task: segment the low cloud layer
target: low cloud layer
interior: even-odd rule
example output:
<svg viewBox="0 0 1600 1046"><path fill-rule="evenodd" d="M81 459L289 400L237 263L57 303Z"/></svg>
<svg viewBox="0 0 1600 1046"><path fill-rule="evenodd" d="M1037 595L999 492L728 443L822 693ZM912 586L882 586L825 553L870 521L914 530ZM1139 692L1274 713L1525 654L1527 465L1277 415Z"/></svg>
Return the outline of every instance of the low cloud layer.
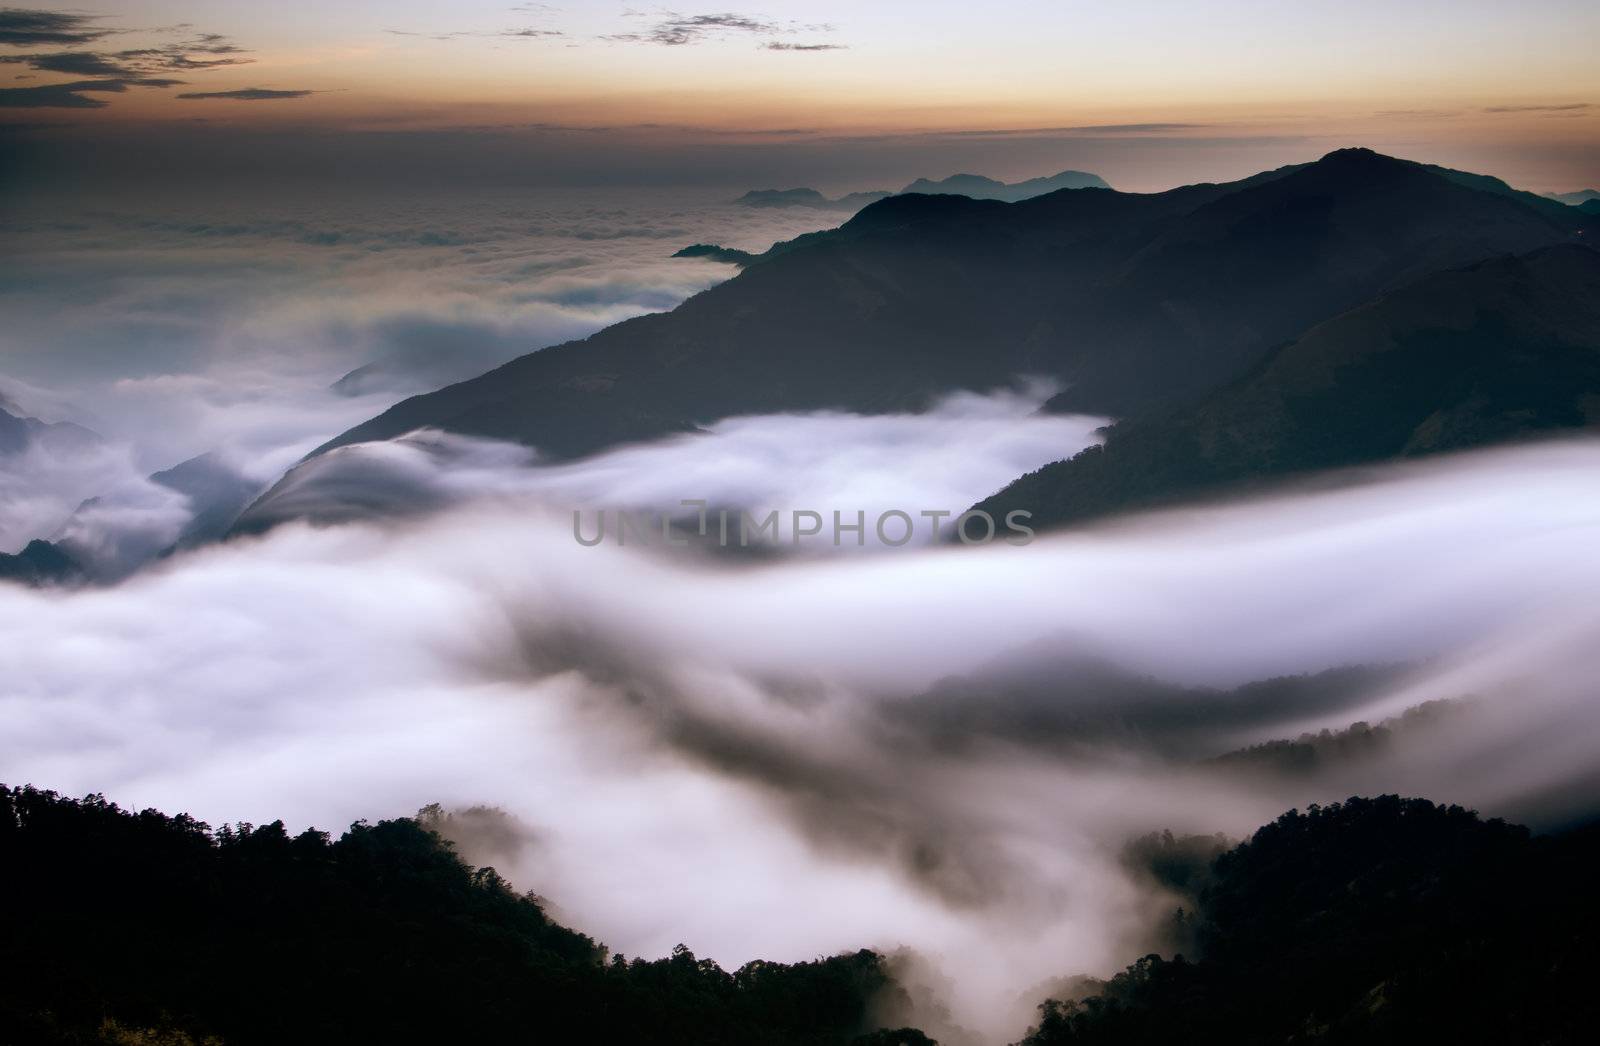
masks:
<svg viewBox="0 0 1600 1046"><path fill-rule="evenodd" d="M326 524L416 515L487 496L521 498L580 516L585 534L604 529L614 541L618 510L695 517L684 525L699 532L698 509L683 503L700 501L711 519L741 510L759 518L778 512L777 540L793 543L793 512L812 511L830 526L835 511L846 521L867 520L865 532L848 535L841 545L882 547L871 523L885 512L902 512L920 522L914 543L932 544L936 534L921 512L942 512L947 536L951 518L1021 474L1094 444L1107 419L1036 413L1052 389L1043 386L1010 393L953 395L924 414L863 416L827 412L728 418L699 433L615 450L571 464L541 465L536 449L426 430L392 441L343 447L296 467L252 508L244 521L247 529L262 529L298 518ZM832 548L831 531L809 547Z"/></svg>
<svg viewBox="0 0 1600 1046"><path fill-rule="evenodd" d="M1125 839L1156 828L1241 834L1289 806L1393 789L1550 824L1595 810L1594 628L1597 445L1581 441L1478 454L1381 470L1243 505L1164 513L1014 547L947 548L739 563L659 550L578 547L563 515L534 493L487 483L524 463L484 466L484 493L426 517L316 528L298 525L186 555L115 587L61 595L0 589L0 676L12 681L0 709L0 763L11 778L224 820L288 818L291 827L490 803L533 831L529 845L497 840L513 879L550 897L566 917L629 953L660 954L681 940L723 961L801 958L846 947L909 945L950 976L957 1019L1000 1036L1027 1017L1017 988L1075 972L1109 972L1147 944L1148 931L1173 902L1120 863ZM1302 776L1243 775L1207 762L1237 746L1364 719L1375 722L1430 700L1453 700L1464 710L1384 751ZM1198 701L1234 708L1247 699L1254 711L1218 734L1169 733L1160 746L1114 724L1190 712ZM1352 664L1405 666L1333 679L1327 700L1237 696L1240 683ZM1056 713L1054 730L1015 729L1009 717L1037 712L1014 694L1019 673L1041 683L1026 699ZM969 716L956 745L945 730L953 710ZM1094 728L1094 745L1065 745L1063 734Z"/></svg>
<svg viewBox="0 0 1600 1046"><path fill-rule="evenodd" d="M212 451L266 488L311 448L402 398L481 373L514 357L646 312L661 310L734 274L729 265L669 257L682 244L711 238L755 250L834 220L827 215L759 213L727 204L720 193L689 198L501 193L455 202L410 196L322 200L289 193L258 199L191 198L19 205L6 214L2 228L17 264L0 283L0 305L9 320L0 334L0 391L20 413L81 423L105 437L105 446L80 460L61 455L0 462L0 551L15 551L30 538L57 535L82 500L144 489L148 474Z"/></svg>

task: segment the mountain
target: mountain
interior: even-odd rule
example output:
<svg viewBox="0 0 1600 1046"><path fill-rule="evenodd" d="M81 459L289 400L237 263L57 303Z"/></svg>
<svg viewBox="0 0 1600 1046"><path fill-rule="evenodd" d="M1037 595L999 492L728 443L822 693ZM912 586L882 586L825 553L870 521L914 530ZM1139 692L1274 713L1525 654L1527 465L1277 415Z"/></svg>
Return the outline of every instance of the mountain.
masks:
<svg viewBox="0 0 1600 1046"><path fill-rule="evenodd" d="M1591 199L1579 205L1578 208L1581 212L1589 215L1600 216L1600 199Z"/></svg>
<svg viewBox="0 0 1600 1046"><path fill-rule="evenodd" d="M1090 173L1068 170L1051 176L1034 178L1010 184L980 175L958 174L939 180L919 178L900 190L900 194L945 194L1013 202L1069 188L1111 188L1101 177ZM855 192L833 200L813 188L793 188L784 190L769 189L749 191L733 202L745 206L762 208L805 207L856 212L867 205L895 194L884 191Z"/></svg>
<svg viewBox="0 0 1600 1046"><path fill-rule="evenodd" d="M1600 425L1600 252L1580 245L1560 245L1431 275L1326 322L1268 356L1246 376L1193 405L1113 427L1104 444L1023 477L979 506L990 513L1028 508L1036 528L1228 491L1283 475L1473 447Z"/></svg>
<svg viewBox="0 0 1600 1046"><path fill-rule="evenodd" d="M33 417L20 416L0 408L0 455L19 453L35 447L58 453L76 453L95 447L104 441L97 433L71 422L47 423Z"/></svg>
<svg viewBox="0 0 1600 1046"><path fill-rule="evenodd" d="M864 950L792 964L753 961L731 973L679 946L668 959L629 961L550 919L535 896L518 894L490 868L469 868L435 832L413 818L356 824L338 840L313 830L290 836L282 822L212 829L188 816L124 812L96 795L79 802L32 789L0 787L0 892L8 915L0 944L0 1042L116 1046L239 1046L551 1042L801 1046L847 1046L872 1029L880 1007L909 1011L910 1001L878 954ZM879 1036L877 1043L917 1042Z"/></svg>
<svg viewBox="0 0 1600 1046"><path fill-rule="evenodd" d="M1516 189L1500 179L1492 176L1467 172L1435 165L1421 165L1426 169L1465 186L1515 199L1558 220L1564 217L1563 207L1567 206L1547 196Z"/></svg>
<svg viewBox="0 0 1600 1046"><path fill-rule="evenodd" d="M1393 754L1400 743L1433 731L1440 725L1459 718L1469 706L1457 700L1436 700L1423 703L1373 725L1361 720L1337 732L1325 728L1315 733L1305 732L1293 740L1281 739L1258 743L1205 760L1202 765L1255 777L1310 777L1323 768L1334 768Z"/></svg>
<svg viewBox="0 0 1600 1046"><path fill-rule="evenodd" d="M1014 202L1065 189L1092 188L1110 189L1109 185L1100 176L1085 172L1067 170L1052 176L1034 178L1016 183L1005 183L988 177L970 174L958 174L937 180L919 178L901 190L901 194L954 194L976 199L990 199Z"/></svg>
<svg viewBox="0 0 1600 1046"><path fill-rule="evenodd" d="M1579 190L1581 191L1562 193L1547 193L1547 197L1567 205L1579 206L1594 200L1600 200L1600 190L1592 189Z"/></svg>
<svg viewBox="0 0 1600 1046"><path fill-rule="evenodd" d="M0 408L0 469L6 456L40 449L53 454L76 454L99 447L104 440L96 432L70 422L49 423ZM65 584L83 580L84 572L79 562L60 545L36 538L17 553L0 553L0 580L31 585Z"/></svg>
<svg viewBox="0 0 1600 1046"><path fill-rule="evenodd" d="M742 266L750 263L756 256L748 252L716 245L700 243L688 246L676 251L671 257L678 258L706 258L710 260Z"/></svg>
<svg viewBox="0 0 1600 1046"><path fill-rule="evenodd" d="M149 480L187 496L192 515L175 544L174 548L187 548L221 539L255 497L261 493L261 484L242 475L215 453L205 453L151 475Z"/></svg>
<svg viewBox="0 0 1600 1046"><path fill-rule="evenodd" d="M32 585L66 584L81 580L84 576L82 569L75 559L57 545L41 539L31 540L20 552L14 554L0 553L0 580Z"/></svg>
<svg viewBox="0 0 1600 1046"><path fill-rule="evenodd" d="M48 540L35 539L15 555L0 554L0 580L33 585L53 585L116 581L150 560L224 538L244 510L262 491L262 484L239 473L215 453L205 453L148 476L150 481L184 496L190 516L174 538L132 527L126 531L96 523L92 517L95 511L116 505L99 496L85 499Z"/></svg>
<svg viewBox="0 0 1600 1046"><path fill-rule="evenodd" d="M1600 852L1600 833L1590 829L1536 837L1523 828L1419 799L1383 796L1291 811L1210 862L1171 860L1189 900L1173 919L1178 936L1190 939L1182 955L1148 955L1109 981L1080 984L1077 997L1049 1002L1022 1046L1143 1046L1156 1043L1243 1046L1307 1042L1338 1046L1398 1046L1430 1042L1472 1046L1515 1043L1573 1046L1593 1039L1591 998L1600 960L1594 946L1600 912L1591 884ZM1164 850L1179 857L1206 852L1205 838L1167 841Z"/></svg>
<svg viewBox="0 0 1600 1046"><path fill-rule="evenodd" d="M1310 675L1260 679L1226 690L1187 686L1132 672L1106 659L1079 653L1059 636L1034 649L1012 650L968 676L944 678L917 694L884 701L884 719L909 736L920 733L937 749L947 751L979 750L997 740L1020 750L1035 749L1088 756L1113 748L1182 761L1225 757L1265 729L1299 718L1334 715L1359 706L1406 678L1404 665L1347 666Z"/></svg>
<svg viewBox="0 0 1600 1046"><path fill-rule="evenodd" d="M1556 217L1506 194L1478 189L1414 163L1352 148L1230 184L1189 186L1151 195L1082 188L1009 203L952 196L897 195L870 205L839 228L779 244L735 276L666 313L634 318L580 340L529 354L474 379L404 401L318 448L393 437L424 426L529 443L551 458L573 458L620 443L685 432L736 414L833 408L869 413L917 410L950 390L995 388L1030 373L1067 384L1055 408L1123 416L1145 414L1178 398L1199 396L1240 375L1271 349L1335 315L1432 272L1600 234L1600 223L1566 207Z"/></svg>
<svg viewBox="0 0 1600 1046"><path fill-rule="evenodd" d="M832 200L813 188L795 188L785 190L768 189L748 191L733 202L740 205L759 208L803 207L854 212L869 204L892 195L886 191L872 191L851 193Z"/></svg>
<svg viewBox="0 0 1600 1046"><path fill-rule="evenodd" d="M930 1046L915 1029L873 1030L883 1016L909 1013L913 1001L884 958L865 949L793 964L753 961L731 972L679 945L667 959L626 959L550 918L535 894L518 894L491 868L470 868L434 829L445 827L437 812L353 826L338 839L312 829L290 836L282 822L212 828L185 815L125 811L95 795L78 802L30 787L0 788L0 890L8 915L0 953L0 1042L106 1046L518 1042L805 1046ZM1183 902L1167 923L1168 956L1149 954L1107 982L1075 977L1072 996L1046 1002L1022 1046L1144 1046L1155 1043L1243 1046L1298 1042L1395 1046L1432 1042L1574 1046L1591 1040L1600 910L1593 886L1600 836L1592 827L1545 835L1428 800L1383 796L1289 811L1234 847L1218 836L1153 835L1130 841L1122 856L1126 871Z"/></svg>

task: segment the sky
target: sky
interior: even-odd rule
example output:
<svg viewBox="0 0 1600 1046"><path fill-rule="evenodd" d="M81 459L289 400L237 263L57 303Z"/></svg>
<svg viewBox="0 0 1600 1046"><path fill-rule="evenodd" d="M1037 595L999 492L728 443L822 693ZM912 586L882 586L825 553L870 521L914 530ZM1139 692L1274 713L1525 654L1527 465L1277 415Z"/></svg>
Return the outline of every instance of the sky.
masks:
<svg viewBox="0 0 1600 1046"><path fill-rule="evenodd" d="M1009 179L1086 166L1121 188L1150 191L1186 181L1236 177L1352 144L1496 174L1530 190L1569 191L1600 181L1600 69L1588 47L1600 25L1600 8L1573 0L1526 3L1166 3L786 3L704 9L611 3L399 3L162 2L8 8L0 16L0 106L11 175L28 180L282 177L421 178L546 182L732 183L783 176L829 189L896 188L916 175L941 176L964 166Z"/></svg>

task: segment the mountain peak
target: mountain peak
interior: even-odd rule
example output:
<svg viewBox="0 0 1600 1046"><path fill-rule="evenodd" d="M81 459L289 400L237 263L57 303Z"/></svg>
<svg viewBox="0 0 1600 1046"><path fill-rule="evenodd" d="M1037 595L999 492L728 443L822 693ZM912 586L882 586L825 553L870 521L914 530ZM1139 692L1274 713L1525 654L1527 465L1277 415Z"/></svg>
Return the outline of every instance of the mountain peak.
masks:
<svg viewBox="0 0 1600 1046"><path fill-rule="evenodd" d="M1394 172L1415 167L1411 162L1377 152L1367 147L1349 147L1328 152L1311 167L1354 174L1370 174Z"/></svg>
<svg viewBox="0 0 1600 1046"><path fill-rule="evenodd" d="M1396 159L1366 147L1353 146L1334 150L1324 155L1319 162L1361 162L1384 161L1395 163L1401 162Z"/></svg>

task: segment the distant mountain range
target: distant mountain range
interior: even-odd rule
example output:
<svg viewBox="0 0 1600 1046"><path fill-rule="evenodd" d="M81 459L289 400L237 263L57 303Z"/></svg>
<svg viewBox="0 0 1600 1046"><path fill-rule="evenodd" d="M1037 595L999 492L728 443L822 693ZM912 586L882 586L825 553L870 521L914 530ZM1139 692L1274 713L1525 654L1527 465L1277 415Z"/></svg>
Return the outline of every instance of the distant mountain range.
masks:
<svg viewBox="0 0 1600 1046"><path fill-rule="evenodd" d="M21 453L34 448L41 448L54 452L73 453L99 444L103 440L97 433L71 422L48 423L34 417L20 416L0 407L0 455Z"/></svg>
<svg viewBox="0 0 1600 1046"><path fill-rule="evenodd" d="M1229 492L1292 474L1600 426L1600 257L1590 246L1600 234L1600 216L1489 178L1350 149L1231 183L1194 185L1148 195L1085 187L1010 203L951 195L902 194L873 203L838 228L804 235L755 256L700 244L681 253L741 262L744 271L667 312L627 320L585 339L531 353L478 377L402 401L312 452L429 428L527 443L549 460L579 458L620 444L695 432L727 416L829 409L868 413L919 411L952 391L1006 388L1023 376L1051 379L1065 388L1045 409L1118 417L1104 445L1020 479L981 504L987 509L1027 508L1042 527ZM239 482L199 465L159 481L210 507L183 544L216 536L247 492ZM0 575L47 578L64 550L35 547L0 561ZM8 413L0 417L0 452L56 431Z"/></svg>
<svg viewBox="0 0 1600 1046"><path fill-rule="evenodd" d="M1593 201L1600 200L1600 190L1592 189L1579 190L1581 191L1562 193L1551 193L1545 194L1550 198L1571 206L1579 206Z"/></svg>
<svg viewBox="0 0 1600 1046"><path fill-rule="evenodd" d="M963 195L975 199L991 199L1015 202L1065 189L1093 188L1110 189L1109 185L1099 176L1091 173L1069 170L1051 176L1028 179L1017 183L1006 183L980 175L958 174L939 180L920 178L903 188L900 193L941 194Z"/></svg>
<svg viewBox="0 0 1600 1046"><path fill-rule="evenodd" d="M244 477L213 454L203 454L148 476L149 480L185 496L193 515L165 553L221 539L260 490L261 485ZM79 505L73 516L52 532L53 540L34 539L17 553L0 553L0 579L34 585L67 583L102 578L95 556L75 539L75 526L84 510L96 507L101 499L92 497ZM49 423L0 409L0 469L7 456L39 450L65 458L97 450L106 442L99 434L72 422Z"/></svg>
<svg viewBox="0 0 1600 1046"><path fill-rule="evenodd" d="M734 277L665 313L628 320L585 339L532 353L474 379L404 401L319 448L392 437L422 426L525 442L554 458L572 458L622 443L687 432L731 415L832 408L871 413L916 410L954 389L993 389L1026 374L1055 379L1068 387L1052 408L1141 419L1202 398L1258 367L1267 354L1336 316L1439 272L1506 255L1593 241L1600 221L1572 208L1487 178L1350 149L1232 183L1195 185L1149 195L1083 188L1010 203L953 196L898 195L870 205L840 227L776 245ZM1584 264L1577 254L1558 254L1535 265L1536 271Z"/></svg>
<svg viewBox="0 0 1600 1046"><path fill-rule="evenodd" d="M103 442L102 437L88 429L70 422L49 423L0 408L0 468L5 457L40 450L54 454L75 454L92 449ZM0 552L0 580L19 581L28 584L60 583L75 580L82 576L82 569L64 550L49 541L36 539L14 554Z"/></svg>
<svg viewBox="0 0 1600 1046"><path fill-rule="evenodd" d="M1007 183L980 175L958 174L939 180L920 178L900 190L900 194L914 193L963 195L975 199L992 199L1013 202L1068 188L1110 188L1099 175L1069 170L1051 176L1035 178L1016 183ZM855 212L867 205L896 194L886 191L854 192L838 198L829 198L813 188L795 188L783 190L769 189L749 191L734 202L745 206L765 208L784 207L804 207Z"/></svg>
<svg viewBox="0 0 1600 1046"><path fill-rule="evenodd" d="M854 212L871 203L893 194L887 191L874 191L851 193L839 198L829 198L813 188L794 188L782 190L772 189L750 190L733 202L744 206L762 208L805 207Z"/></svg>

